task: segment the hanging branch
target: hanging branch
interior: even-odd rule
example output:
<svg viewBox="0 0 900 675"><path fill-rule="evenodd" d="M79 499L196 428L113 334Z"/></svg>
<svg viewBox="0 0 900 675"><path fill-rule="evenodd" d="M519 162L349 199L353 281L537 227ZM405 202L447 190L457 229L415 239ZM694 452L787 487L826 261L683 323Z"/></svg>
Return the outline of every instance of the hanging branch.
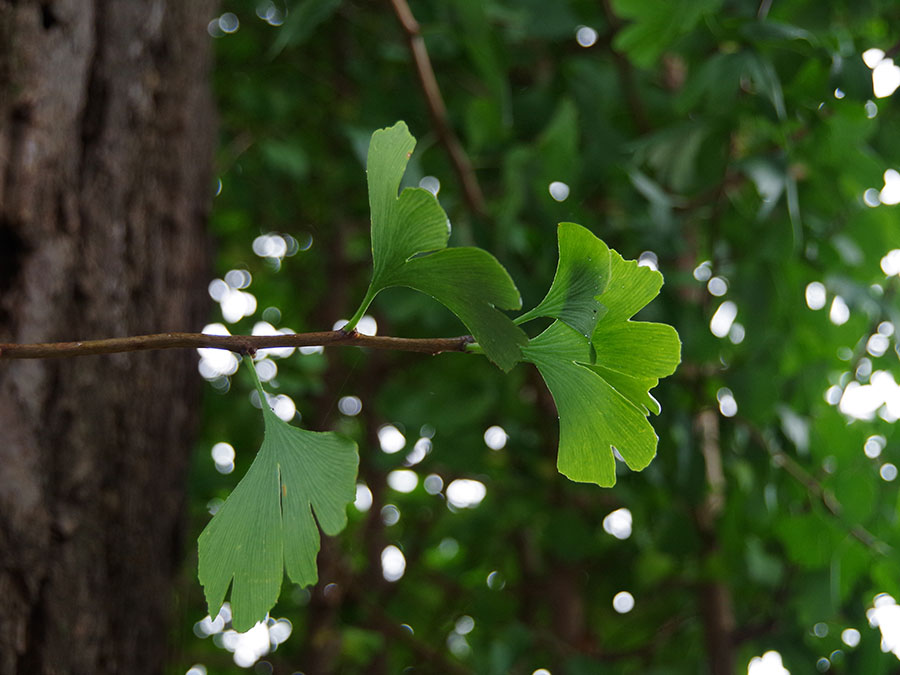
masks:
<svg viewBox="0 0 900 675"><path fill-rule="evenodd" d="M610 29L607 38L608 48L612 56L617 71L624 96L637 130L642 134L650 132L652 127L646 108L639 93L633 65L624 55L613 47L613 41L616 35L623 27L623 22L615 13L609 0L601 0L601 6Z"/></svg>
<svg viewBox="0 0 900 675"><path fill-rule="evenodd" d="M455 172L461 184L465 201L469 207L477 216L484 217L486 212L483 194L468 156L456 136L450 125L446 106L436 79L419 25L405 0L391 0L395 14L405 33L416 70L438 138L448 153Z"/></svg>
<svg viewBox="0 0 900 675"><path fill-rule="evenodd" d="M451 338L426 338L422 339L364 335L354 331L337 330L299 334L255 336L240 335L224 336L195 333L166 333L84 341L28 344L0 343L0 359L40 359L180 348L203 348L224 349L243 354L255 354L258 349L284 347L329 346L345 346L366 347L376 349L436 354L444 352L461 352L475 342L470 335Z"/></svg>
<svg viewBox="0 0 900 675"><path fill-rule="evenodd" d="M784 470L796 481L807 489L809 495L822 503L829 513L841 523L850 535L871 551L879 555L889 555L893 549L890 545L877 537L860 524L849 520L844 514L842 506L833 493L820 482L799 463L785 452L773 446L764 434L748 420L739 419L756 443L767 451L775 465Z"/></svg>

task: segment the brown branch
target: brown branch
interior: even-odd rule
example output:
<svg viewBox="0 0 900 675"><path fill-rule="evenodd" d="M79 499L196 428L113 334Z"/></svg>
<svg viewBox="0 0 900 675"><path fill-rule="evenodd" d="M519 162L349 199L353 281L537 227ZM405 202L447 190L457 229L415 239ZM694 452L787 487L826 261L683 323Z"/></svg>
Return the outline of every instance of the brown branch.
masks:
<svg viewBox="0 0 900 675"><path fill-rule="evenodd" d="M435 354L452 351L461 352L466 350L466 346L475 342L470 335L451 338L404 338L385 336L367 336L354 331L346 332L338 330L298 334L251 336L244 335L224 336L190 333L166 333L84 341L29 344L0 343L0 359L39 359L180 348L203 348L224 349L243 354L254 354L258 349L283 347L328 346L351 346L377 349Z"/></svg>
<svg viewBox="0 0 900 675"><path fill-rule="evenodd" d="M390 0L395 14L405 33L416 70L438 138L445 148L462 187L464 199L471 210L479 217L484 217L486 212L483 194L468 157L450 125L446 106L436 79L419 25L405 0Z"/></svg>
<svg viewBox="0 0 900 675"><path fill-rule="evenodd" d="M717 531L717 523L725 504L726 481L723 468L718 413L710 409L704 409L698 413L695 419L696 432L699 437L706 468L707 492L706 498L696 514L699 530L703 543L702 568L712 569L710 562L720 555L720 543ZM711 675L729 675L734 672L735 656L734 643L735 619L731 589L723 579L714 577L703 580L698 587L698 596L707 648L708 668Z"/></svg>

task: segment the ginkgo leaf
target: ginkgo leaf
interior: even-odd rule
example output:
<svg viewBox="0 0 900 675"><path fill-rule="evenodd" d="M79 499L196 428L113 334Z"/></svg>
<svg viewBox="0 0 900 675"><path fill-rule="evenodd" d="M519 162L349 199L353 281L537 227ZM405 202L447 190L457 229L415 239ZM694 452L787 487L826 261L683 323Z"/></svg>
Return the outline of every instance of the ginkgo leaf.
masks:
<svg viewBox="0 0 900 675"><path fill-rule="evenodd" d="M445 249L449 236L449 223L446 214L433 194L421 188L406 188L398 195L399 185L415 143L404 122L398 122L394 126L376 131L372 136L367 159L367 174L371 220L373 276L362 304L344 329L352 329L378 293L391 286L406 286L427 294L438 300L456 314L473 335L486 355L504 370L509 370L521 357L520 347L527 342L527 336L499 309L520 309L520 295L508 273L493 256L477 248Z"/></svg>
<svg viewBox="0 0 900 675"><path fill-rule="evenodd" d="M660 377L672 374L680 361L680 342L674 329L668 325L630 321L631 317L657 294L663 277L657 272L623 259L616 251L610 251L610 281L600 300L608 310L593 332L591 341L558 320L522 349L524 358L537 366L557 405L560 421L558 470L572 480L610 486L616 482L614 448L633 471L645 468L655 456L658 439L647 418L649 411L659 413L659 406L649 393Z"/></svg>
<svg viewBox="0 0 900 675"><path fill-rule="evenodd" d="M563 222L558 225L558 238L559 258L556 272L548 293L538 305L515 320L516 325L538 317L549 317L559 319L588 338L606 310L597 298L606 289L610 276L610 253L606 244L585 228L574 223Z"/></svg>
<svg viewBox="0 0 900 675"><path fill-rule="evenodd" d="M660 379L674 373L681 359L681 344L676 330L668 325L649 322L636 322L629 319L656 297L663 283L662 273L640 265L634 260L625 261L618 252L610 250L610 282L600 299L607 312L593 332L592 343L595 353L595 370L604 377L633 403L658 414L660 406L649 393Z"/></svg>
<svg viewBox="0 0 900 675"><path fill-rule="evenodd" d="M198 577L203 586L211 617L217 615L230 585L234 630L246 631L263 618L278 600L285 568L292 582L302 585L314 584L317 579L316 557L320 546L318 526L328 535L335 535L346 526L346 506L354 500L358 460L356 443L332 432L322 433L299 429L281 421L265 403L263 409L265 433L262 445L246 474L201 534L198 541L199 555ZM247 359L262 402L266 398L251 360Z"/></svg>
<svg viewBox="0 0 900 675"><path fill-rule="evenodd" d="M414 258L394 272L389 281L389 286L409 286L429 295L451 310L472 332L475 339L492 361L505 370L510 370L521 357L520 346L527 344L527 337L508 317L494 308L516 309L520 304L519 294L504 268L486 251L472 247L445 249L426 256ZM493 289L490 302L485 300L485 289Z"/></svg>

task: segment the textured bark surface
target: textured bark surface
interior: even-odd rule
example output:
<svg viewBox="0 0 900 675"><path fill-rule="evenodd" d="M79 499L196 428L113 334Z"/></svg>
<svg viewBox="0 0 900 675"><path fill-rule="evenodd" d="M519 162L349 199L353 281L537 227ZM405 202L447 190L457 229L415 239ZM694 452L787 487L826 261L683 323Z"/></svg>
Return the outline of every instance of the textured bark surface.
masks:
<svg viewBox="0 0 900 675"><path fill-rule="evenodd" d="M170 330L198 330L205 314L208 245L204 232L209 199L214 125L207 80L209 40L205 25L214 12L212 1L0 0L0 343L93 338ZM159 673L164 666L172 578L180 559L185 476L199 392L194 353L174 351L27 362L0 361L0 673Z"/></svg>

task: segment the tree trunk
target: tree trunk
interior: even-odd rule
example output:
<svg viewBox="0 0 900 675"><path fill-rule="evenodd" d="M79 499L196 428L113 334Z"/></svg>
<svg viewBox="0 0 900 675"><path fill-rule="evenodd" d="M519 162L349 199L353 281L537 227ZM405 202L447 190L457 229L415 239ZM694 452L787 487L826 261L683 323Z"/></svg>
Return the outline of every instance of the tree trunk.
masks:
<svg viewBox="0 0 900 675"><path fill-rule="evenodd" d="M204 231L211 188L213 113L207 85L211 2L148 0L0 0L0 342L56 341L199 328L205 314L208 244ZM173 576L181 558L185 478L199 394L195 355L187 352L157 352L47 361L0 361L0 673L160 673L164 668Z"/></svg>

